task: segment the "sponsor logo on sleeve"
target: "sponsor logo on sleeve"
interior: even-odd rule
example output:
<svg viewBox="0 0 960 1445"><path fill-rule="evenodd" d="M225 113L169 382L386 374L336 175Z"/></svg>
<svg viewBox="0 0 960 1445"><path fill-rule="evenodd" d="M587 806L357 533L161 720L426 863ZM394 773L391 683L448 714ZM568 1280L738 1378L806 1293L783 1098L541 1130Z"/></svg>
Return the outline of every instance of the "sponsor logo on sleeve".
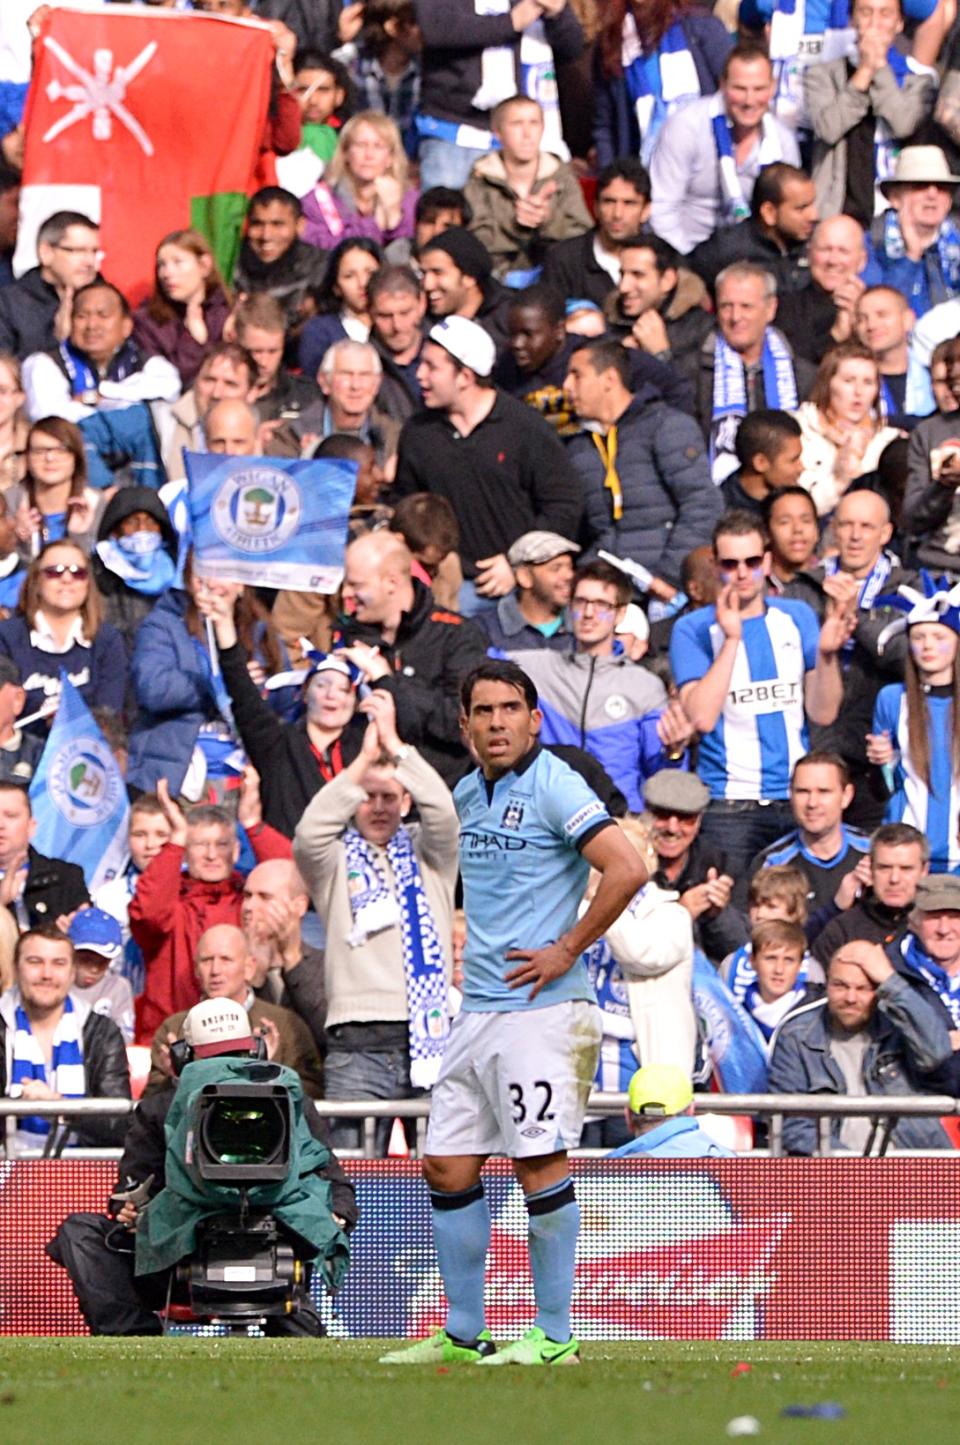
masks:
<svg viewBox="0 0 960 1445"><path fill-rule="evenodd" d="M572 837L579 833L590 820L604 816L606 811L599 799L595 799L578 810L564 825L564 832L568 837Z"/></svg>

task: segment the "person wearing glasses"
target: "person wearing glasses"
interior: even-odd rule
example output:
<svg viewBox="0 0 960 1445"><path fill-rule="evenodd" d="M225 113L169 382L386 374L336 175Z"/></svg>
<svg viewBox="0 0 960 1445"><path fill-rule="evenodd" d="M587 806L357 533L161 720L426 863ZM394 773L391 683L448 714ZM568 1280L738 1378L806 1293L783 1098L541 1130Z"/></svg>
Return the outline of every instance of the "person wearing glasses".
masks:
<svg viewBox="0 0 960 1445"><path fill-rule="evenodd" d="M653 574L648 586L653 596L667 603L679 585L681 564L688 553L706 542L723 506L720 494L711 481L703 440L694 419L667 405L650 384L634 382L629 355L620 343L603 339L585 343L571 354L563 385L565 399L584 429L569 442L569 459L583 486L586 536L592 550L602 549L641 565Z"/></svg>
<svg viewBox="0 0 960 1445"><path fill-rule="evenodd" d="M663 767L682 764L691 730L678 705L669 705L663 683L649 671L629 660L616 636L632 593L632 583L619 569L604 561L584 563L576 572L568 611L574 648L564 652L535 649L516 653L537 690L543 719L539 738L544 745L565 744L585 749L596 757L627 800L631 813L643 811L642 786L645 779Z"/></svg>
<svg viewBox="0 0 960 1445"><path fill-rule="evenodd" d="M67 538L87 554L96 540L98 523L105 504L105 494L89 486L83 436L76 424L52 415L31 426L26 443L26 473L22 482L6 489L5 497L9 513L13 516L20 555L28 563L48 543Z"/></svg>
<svg viewBox="0 0 960 1445"><path fill-rule="evenodd" d="M60 211L49 217L41 226L37 234L38 264L12 284L0 289L0 351L12 353L22 360L32 353L54 348L69 335L74 293L96 278L101 258L98 227L88 217L78 212Z"/></svg>
<svg viewBox="0 0 960 1445"><path fill-rule="evenodd" d="M91 581L88 557L73 540L47 541L29 567L16 613L0 624L0 653L13 659L20 671L26 696L23 715L28 719L50 703L48 714L26 724L35 733L44 736L60 693L62 669L90 708L105 706L122 713L127 673L126 656L122 637L114 627L102 620L102 602Z"/></svg>
<svg viewBox="0 0 960 1445"><path fill-rule="evenodd" d="M826 604L822 625L806 602L767 595L767 579L771 563L768 538L762 522L753 514L733 510L722 517L713 531L713 550L720 586L716 603L678 618L671 637L670 663L685 713L701 735L697 769L711 796L700 830L705 842L725 849L728 872L735 880L734 903L742 907L752 857L794 826L788 798L792 766L808 749L808 722L827 728L837 717L843 697L842 652L856 625L856 584L839 576Z"/></svg>

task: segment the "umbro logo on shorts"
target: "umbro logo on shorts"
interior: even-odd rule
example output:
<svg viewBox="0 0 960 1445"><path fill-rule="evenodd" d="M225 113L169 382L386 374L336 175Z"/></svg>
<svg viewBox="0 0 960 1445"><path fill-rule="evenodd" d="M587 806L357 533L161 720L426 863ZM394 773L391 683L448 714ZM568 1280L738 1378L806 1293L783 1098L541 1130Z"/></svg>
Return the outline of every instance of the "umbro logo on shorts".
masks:
<svg viewBox="0 0 960 1445"><path fill-rule="evenodd" d="M537 1125L530 1125L520 1131L521 1136L532 1139L537 1138L548 1132L543 1128Z"/></svg>

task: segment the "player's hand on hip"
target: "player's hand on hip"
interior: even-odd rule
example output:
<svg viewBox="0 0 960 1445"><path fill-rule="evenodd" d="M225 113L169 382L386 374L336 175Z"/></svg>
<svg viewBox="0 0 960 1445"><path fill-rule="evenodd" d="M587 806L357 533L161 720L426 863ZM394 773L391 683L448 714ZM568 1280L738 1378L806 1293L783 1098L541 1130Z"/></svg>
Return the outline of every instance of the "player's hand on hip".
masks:
<svg viewBox="0 0 960 1445"><path fill-rule="evenodd" d="M564 975L572 966L577 957L562 940L538 949L510 949L505 956L508 961L521 960L518 966L505 975L505 980L511 989L532 985L529 995L530 1000L534 999L546 984Z"/></svg>

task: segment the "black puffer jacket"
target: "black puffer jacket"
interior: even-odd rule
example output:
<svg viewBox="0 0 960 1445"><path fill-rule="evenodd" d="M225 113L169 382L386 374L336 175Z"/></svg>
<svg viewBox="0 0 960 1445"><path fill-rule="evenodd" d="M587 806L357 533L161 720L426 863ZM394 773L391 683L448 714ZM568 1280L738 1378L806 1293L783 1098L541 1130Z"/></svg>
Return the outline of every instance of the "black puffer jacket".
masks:
<svg viewBox="0 0 960 1445"><path fill-rule="evenodd" d="M460 738L459 684L467 673L486 659L486 640L475 623L437 606L430 589L414 580L414 601L409 611L403 614L394 643L384 643L378 627L349 619L339 627L334 639L336 645L350 645L358 641L376 646L394 671L378 685L387 688L396 699L399 733L403 741L414 744L452 790L471 764ZM405 732L404 719L412 718Z"/></svg>
<svg viewBox="0 0 960 1445"><path fill-rule="evenodd" d="M135 636L140 625L159 599L133 590L116 574L108 568L94 550L91 557L93 575L98 589L104 599L106 619L123 635L128 657L132 657ZM178 538L167 511L155 489L148 487L135 486L121 488L106 506L98 527L97 542L108 540L124 519L139 511L145 512L159 523L164 548L175 564L177 558Z"/></svg>
<svg viewBox="0 0 960 1445"><path fill-rule="evenodd" d="M592 434L583 432L569 442L570 461L583 482L585 503L584 539L592 550L601 548L638 562L676 586L682 561L691 550L708 542L722 508L722 498L712 481L704 445L694 420L662 402L653 388L641 387L617 424L616 466L622 493L622 518L614 521L611 491L604 486L605 468Z"/></svg>
<svg viewBox="0 0 960 1445"><path fill-rule="evenodd" d="M90 1010L82 1026L82 1045L86 1098L131 1098L126 1050L121 1032L113 1021ZM91 1117L78 1120L71 1131L77 1144L87 1147L116 1147L122 1143L129 1121L127 1115L113 1118ZM8 997L0 1012L0 1095L7 1092L9 1062L14 1024L14 1006L12 996ZM75 1007L86 1009L86 1005L74 999Z"/></svg>

